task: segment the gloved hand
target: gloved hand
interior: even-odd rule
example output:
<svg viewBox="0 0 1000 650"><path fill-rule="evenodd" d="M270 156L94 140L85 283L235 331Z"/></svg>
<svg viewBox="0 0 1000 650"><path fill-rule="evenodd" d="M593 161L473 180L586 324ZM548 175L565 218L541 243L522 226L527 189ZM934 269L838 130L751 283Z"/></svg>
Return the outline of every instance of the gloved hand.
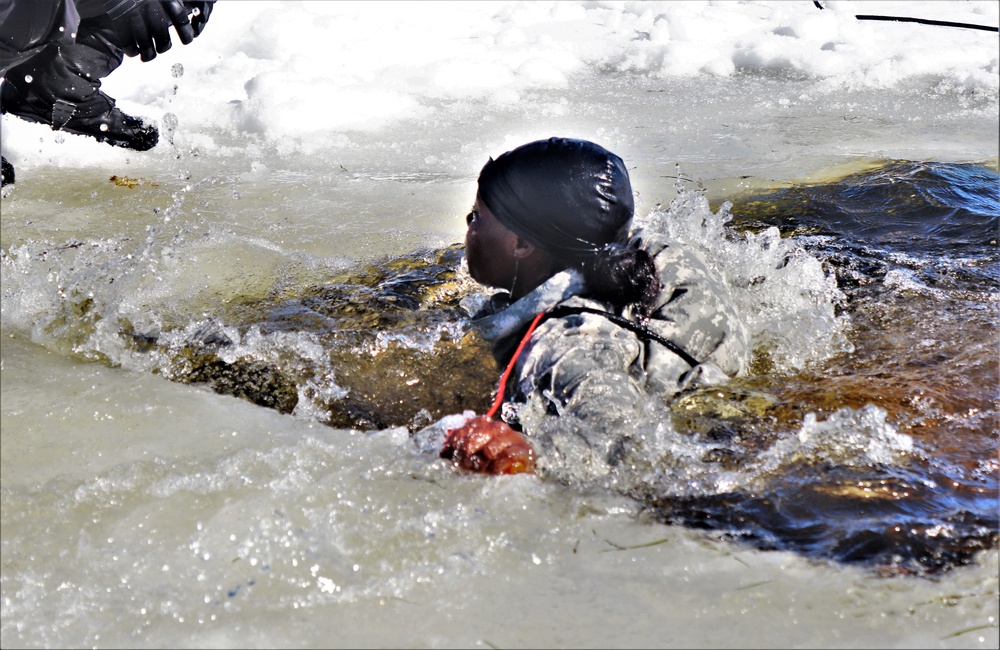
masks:
<svg viewBox="0 0 1000 650"><path fill-rule="evenodd" d="M465 425L447 432L443 449L440 453L440 457L452 460L457 466L469 471L496 475L501 474L534 473L535 463L534 450L524 437L504 422L492 420L484 415L468 420Z"/></svg>
<svg viewBox="0 0 1000 650"><path fill-rule="evenodd" d="M157 53L163 53L171 47L169 28L173 25L182 43L187 45L194 40L195 32L188 15L188 9L181 0L141 0L113 21L119 46L123 49L126 55L132 57L140 54L142 62L154 59Z"/></svg>
<svg viewBox="0 0 1000 650"><path fill-rule="evenodd" d="M185 0L185 4L190 15L191 25L193 29L195 38L200 35L208 21L214 6L215 0L189 1Z"/></svg>

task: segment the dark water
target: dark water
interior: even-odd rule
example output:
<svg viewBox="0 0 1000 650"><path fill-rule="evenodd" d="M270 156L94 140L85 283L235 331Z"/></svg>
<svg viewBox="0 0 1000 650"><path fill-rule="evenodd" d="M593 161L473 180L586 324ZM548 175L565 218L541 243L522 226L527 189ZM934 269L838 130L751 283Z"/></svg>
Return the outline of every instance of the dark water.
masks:
<svg viewBox="0 0 1000 650"><path fill-rule="evenodd" d="M918 256L927 261L974 256L988 269L995 273L998 236L998 213L1000 209L1000 181L994 168L964 164L922 163L898 161L827 184L794 187L738 201L733 210L737 227L776 225L787 235L810 233L826 235L874 251L906 253Z"/></svg>
<svg viewBox="0 0 1000 650"><path fill-rule="evenodd" d="M739 233L775 226L825 264L847 299L837 308L850 317L849 339L854 349L797 372L777 371L764 346L757 350L752 373L720 390L682 396L672 406L673 427L703 449L698 471L733 473L733 486L688 495L676 483L649 481L625 488L657 520L704 528L760 548L792 550L823 561L865 564L885 573L930 573L969 563L978 551L996 546L998 539L998 445L1000 321L1000 178L994 169L972 165L895 162L827 184L795 187L733 200L731 228ZM180 382L208 384L217 391L344 428L375 429L402 425L413 431L445 415L469 409L484 413L499 374L485 346L469 330L464 303L477 289L460 271L462 253L458 246L374 263L320 285L282 291L267 300L228 305L225 311L178 333L128 333L136 352L159 350L167 360L156 371ZM880 451L896 432L912 437L914 446L891 460ZM808 433L812 443L793 453L780 452Z"/></svg>

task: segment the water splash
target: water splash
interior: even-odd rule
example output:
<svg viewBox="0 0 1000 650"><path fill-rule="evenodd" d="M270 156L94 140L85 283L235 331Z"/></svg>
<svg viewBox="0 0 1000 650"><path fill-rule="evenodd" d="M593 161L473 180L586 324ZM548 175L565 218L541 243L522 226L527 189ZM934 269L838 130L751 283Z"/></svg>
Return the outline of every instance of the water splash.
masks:
<svg viewBox="0 0 1000 650"><path fill-rule="evenodd" d="M836 279L816 256L808 252L795 240L782 238L777 227L767 228L758 233L746 232L739 234L729 227L732 220L731 203L725 202L716 213L711 210L703 192L687 188L678 180L678 194L666 210L659 207L637 221L641 227L665 233L673 240L699 250L712 267L728 284L741 314L746 321L757 353L756 365L765 363L769 371L794 371L822 361L837 353L850 352L853 346L845 335L850 319L840 310L846 298L837 286Z"/></svg>

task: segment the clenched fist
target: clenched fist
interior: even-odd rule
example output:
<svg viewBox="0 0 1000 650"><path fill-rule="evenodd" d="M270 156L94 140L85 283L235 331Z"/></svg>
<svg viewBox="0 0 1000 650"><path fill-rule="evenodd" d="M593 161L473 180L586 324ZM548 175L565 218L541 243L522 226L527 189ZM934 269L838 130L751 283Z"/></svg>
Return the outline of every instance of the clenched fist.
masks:
<svg viewBox="0 0 1000 650"><path fill-rule="evenodd" d="M480 416L467 421L464 426L448 431L440 457L453 460L459 467L471 471L496 475L503 474L534 473L535 462L533 449L523 436L501 421L495 421L484 416Z"/></svg>

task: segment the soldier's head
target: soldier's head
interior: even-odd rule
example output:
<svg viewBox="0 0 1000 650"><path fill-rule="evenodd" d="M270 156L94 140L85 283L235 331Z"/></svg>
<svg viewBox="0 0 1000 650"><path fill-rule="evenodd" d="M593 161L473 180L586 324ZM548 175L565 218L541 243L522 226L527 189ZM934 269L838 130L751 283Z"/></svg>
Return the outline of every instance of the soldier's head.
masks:
<svg viewBox="0 0 1000 650"><path fill-rule="evenodd" d="M511 290L513 298L520 297L563 268L588 266L615 247L620 248L627 242L634 211L634 202L628 173L621 158L593 142L564 138L552 138L528 143L487 162L480 174L476 204L467 219L466 253L472 278L487 285Z"/></svg>

